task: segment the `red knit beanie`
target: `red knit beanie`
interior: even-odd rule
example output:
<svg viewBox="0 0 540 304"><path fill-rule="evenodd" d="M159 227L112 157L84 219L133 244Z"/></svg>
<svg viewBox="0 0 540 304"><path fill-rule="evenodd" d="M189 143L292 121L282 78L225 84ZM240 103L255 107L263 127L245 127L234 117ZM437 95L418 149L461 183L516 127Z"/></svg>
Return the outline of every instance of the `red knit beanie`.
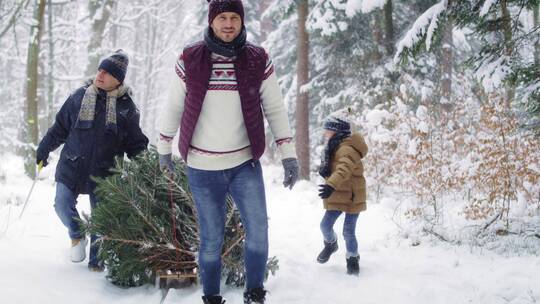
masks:
<svg viewBox="0 0 540 304"><path fill-rule="evenodd" d="M227 12L233 12L238 14L241 18L242 24L244 24L244 8L241 0L207 0L209 3L209 8L208 21L209 25L211 25L216 16L222 13Z"/></svg>

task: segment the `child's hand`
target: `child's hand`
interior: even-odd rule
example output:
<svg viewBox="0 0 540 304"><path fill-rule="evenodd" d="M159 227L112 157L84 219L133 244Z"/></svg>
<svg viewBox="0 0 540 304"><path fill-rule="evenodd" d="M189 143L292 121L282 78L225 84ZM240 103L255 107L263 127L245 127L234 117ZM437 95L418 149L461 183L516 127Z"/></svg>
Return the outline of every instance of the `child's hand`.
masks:
<svg viewBox="0 0 540 304"><path fill-rule="evenodd" d="M327 184L322 184L320 185L319 186L319 197L322 197L320 198L325 199L331 196L331 195L335 190L333 187Z"/></svg>

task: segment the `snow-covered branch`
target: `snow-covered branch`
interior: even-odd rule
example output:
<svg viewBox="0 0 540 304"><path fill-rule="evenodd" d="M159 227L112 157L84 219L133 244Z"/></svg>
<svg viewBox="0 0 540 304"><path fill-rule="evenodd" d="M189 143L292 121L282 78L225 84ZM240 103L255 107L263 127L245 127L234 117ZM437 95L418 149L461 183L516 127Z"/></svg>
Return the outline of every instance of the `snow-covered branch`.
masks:
<svg viewBox="0 0 540 304"><path fill-rule="evenodd" d="M416 44L422 42L425 38L426 47L428 51L430 49L435 30L437 29L440 16L445 13L448 4L448 0L442 0L442 1L434 5L430 8L417 19L411 28L399 42L397 46L397 51L393 60L397 63L401 60L404 55L405 50L413 49Z"/></svg>

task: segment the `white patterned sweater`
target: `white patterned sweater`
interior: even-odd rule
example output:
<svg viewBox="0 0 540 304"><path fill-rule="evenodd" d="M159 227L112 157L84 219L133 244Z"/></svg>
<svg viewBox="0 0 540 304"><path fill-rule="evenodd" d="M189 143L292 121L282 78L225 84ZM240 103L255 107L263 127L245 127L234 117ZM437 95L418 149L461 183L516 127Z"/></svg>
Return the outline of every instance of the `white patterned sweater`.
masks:
<svg viewBox="0 0 540 304"><path fill-rule="evenodd" d="M187 158L187 165L193 168L205 170L222 170L232 168L252 159L250 144L244 122L234 68L234 58L228 58L212 53L211 57L213 66L208 89L197 124L195 128ZM282 159L296 157L295 149L287 114L272 62L268 57L263 81L260 90L263 112L280 151ZM161 111L161 116L159 122L159 137L157 143L157 149L159 154L170 154L172 150L172 140L177 133L183 112L186 93L184 62L181 56L176 63L176 74L170 87L169 95Z"/></svg>

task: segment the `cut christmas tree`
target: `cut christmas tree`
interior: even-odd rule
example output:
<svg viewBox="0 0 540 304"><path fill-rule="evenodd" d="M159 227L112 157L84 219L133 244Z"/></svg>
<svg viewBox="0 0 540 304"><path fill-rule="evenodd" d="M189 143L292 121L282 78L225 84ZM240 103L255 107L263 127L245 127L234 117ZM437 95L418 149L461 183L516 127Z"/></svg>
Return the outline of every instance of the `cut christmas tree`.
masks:
<svg viewBox="0 0 540 304"><path fill-rule="evenodd" d="M99 235L100 248L99 257L106 265L108 272L107 277L113 284L124 287L132 287L155 282L157 277L168 274L194 282L197 275L197 263L196 259L199 243L198 227L195 207L189 189L183 163L175 160L175 174L171 176L162 173L159 168L157 151L153 149L143 153L133 161L117 160L111 176L104 178L96 178L96 192L99 202L98 207L93 210L91 217L84 219L87 232ZM240 220L240 215L230 196L227 200L227 217L222 258L223 262L222 275L227 285L243 286L245 282L244 255L244 241L245 233ZM278 270L278 260L273 256L267 263L267 276Z"/></svg>

